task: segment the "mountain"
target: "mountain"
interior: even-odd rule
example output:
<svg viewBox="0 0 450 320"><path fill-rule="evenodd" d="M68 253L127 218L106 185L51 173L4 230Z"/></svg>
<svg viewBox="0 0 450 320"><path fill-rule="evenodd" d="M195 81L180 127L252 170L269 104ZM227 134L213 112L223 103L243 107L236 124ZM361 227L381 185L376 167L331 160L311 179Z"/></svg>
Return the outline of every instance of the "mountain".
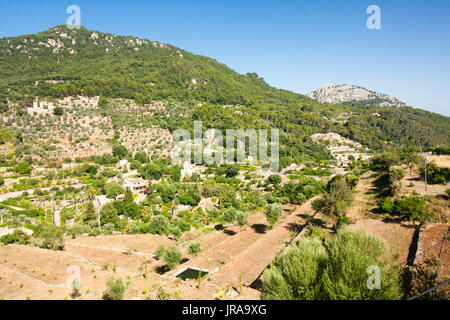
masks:
<svg viewBox="0 0 450 320"><path fill-rule="evenodd" d="M397 108L386 108L373 103L323 103L304 95L272 87L256 73L240 74L214 59L189 52L171 45L130 36L121 36L87 29L71 30L64 26L58 26L39 33L0 39L0 111L2 115L1 125L23 134L23 125L31 126L24 135L23 145L34 145L33 136L40 136L52 121L30 114L26 111L37 97L42 101L57 102L68 97L100 97L97 110L118 132L123 128L142 128L159 127L171 131L181 127L192 129L192 120L202 120L205 128L215 128L222 130L229 128L280 128L280 155L287 161L292 158L302 161L309 160L332 159L330 152L324 147L311 139L312 134L333 132L359 142L372 149L416 145L419 137L424 146L448 146L450 142L450 118L434 113L405 106L399 103ZM125 105L117 99L133 99L142 109L153 113L147 115L124 111ZM163 111L154 111L150 105L155 102L163 106ZM77 106L60 105L69 112ZM393 101L379 95L380 102ZM80 137L72 137L75 142Z"/></svg>
<svg viewBox="0 0 450 320"><path fill-rule="evenodd" d="M323 103L332 103L334 104L339 103L346 104L359 103L365 105L373 105L389 107L394 107L405 106L406 104L394 97L384 94L375 92L361 87L344 84L325 84L325 85L316 90L309 93L306 95L309 97Z"/></svg>
<svg viewBox="0 0 450 320"><path fill-rule="evenodd" d="M104 95L129 98L145 103L155 99L164 99L168 97L175 97L181 99L195 99L217 103L232 104L250 104L261 100L275 102L305 100L304 96L290 92L272 88L254 73L242 75L213 59L191 53L167 44L129 36L121 36L84 29L72 30L63 25L36 34L0 39L0 88L14 92L19 86L19 93L40 94L49 94L55 97L78 94L93 95Z"/></svg>

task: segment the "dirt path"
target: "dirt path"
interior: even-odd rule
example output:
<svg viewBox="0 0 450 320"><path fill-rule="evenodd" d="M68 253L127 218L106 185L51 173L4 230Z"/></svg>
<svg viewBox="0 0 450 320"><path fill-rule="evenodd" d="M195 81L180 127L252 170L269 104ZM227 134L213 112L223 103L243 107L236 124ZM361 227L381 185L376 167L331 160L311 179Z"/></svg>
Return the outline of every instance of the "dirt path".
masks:
<svg viewBox="0 0 450 320"><path fill-rule="evenodd" d="M360 219L364 219L369 199L367 194L369 190L373 189L372 182L374 180L369 177L374 173L369 171L361 176L355 189L355 197L348 211L347 216L354 221L356 221Z"/></svg>

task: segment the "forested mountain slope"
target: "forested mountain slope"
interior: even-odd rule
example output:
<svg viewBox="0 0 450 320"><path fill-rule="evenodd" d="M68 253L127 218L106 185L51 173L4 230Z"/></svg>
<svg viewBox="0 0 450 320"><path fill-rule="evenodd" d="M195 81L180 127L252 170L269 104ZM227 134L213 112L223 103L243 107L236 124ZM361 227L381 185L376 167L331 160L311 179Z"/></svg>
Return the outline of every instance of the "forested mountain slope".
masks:
<svg viewBox="0 0 450 320"><path fill-rule="evenodd" d="M354 103L349 105L322 103L296 93L271 87L255 73L240 74L213 59L193 54L170 45L129 36L121 36L84 29L70 30L65 26L57 26L46 31L31 35L0 39L0 111L5 112L17 112L30 105L36 96L48 99L56 99L68 96L100 96L107 101L113 98L133 99L139 104L144 105L156 100L176 102L185 106L188 110L187 115L156 116L152 121L165 128L192 127L192 119L203 120L205 126L219 128L239 127L264 128L275 127L281 129L281 157L329 159L331 154L321 146L311 140L310 135L319 132L337 132L374 149L397 145L417 144L419 137L425 146L448 146L450 141L450 118L437 114L405 106L395 108ZM115 117L112 106L106 106L102 112L106 116Z"/></svg>

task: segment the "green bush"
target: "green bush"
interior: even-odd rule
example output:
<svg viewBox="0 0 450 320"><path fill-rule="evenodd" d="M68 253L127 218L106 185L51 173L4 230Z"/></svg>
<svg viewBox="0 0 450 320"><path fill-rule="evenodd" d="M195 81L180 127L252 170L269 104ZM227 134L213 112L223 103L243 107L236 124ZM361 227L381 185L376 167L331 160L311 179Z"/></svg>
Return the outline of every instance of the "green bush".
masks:
<svg viewBox="0 0 450 320"><path fill-rule="evenodd" d="M165 249L164 245L159 245L156 250L154 254L155 254L155 255L158 260L162 258L164 254L165 250Z"/></svg>
<svg viewBox="0 0 450 320"><path fill-rule="evenodd" d="M14 230L12 234L8 234L1 237L0 236L0 241L3 245L14 244L19 244L24 245L28 244L29 240L30 240L30 236L20 230Z"/></svg>
<svg viewBox="0 0 450 320"><path fill-rule="evenodd" d="M106 300L122 300L124 297L125 291L126 289L124 284L121 278L116 279L113 277L109 277L106 284L107 288L103 293L103 299Z"/></svg>
<svg viewBox="0 0 450 320"><path fill-rule="evenodd" d="M47 225L43 225L42 230L37 236L41 238L43 238L43 240L40 246L42 248L54 250L63 250L65 245L63 236L65 231L64 228L55 226L54 225L46 224Z"/></svg>
<svg viewBox="0 0 450 320"><path fill-rule="evenodd" d="M171 235L177 240L182 237L182 232L179 227L173 224L170 224L169 227L169 234Z"/></svg>
<svg viewBox="0 0 450 320"><path fill-rule="evenodd" d="M278 203L274 203L268 205L265 211L266 218L269 223L270 227L274 227L273 226L279 219L282 215L283 211L282 205Z"/></svg>
<svg viewBox="0 0 450 320"><path fill-rule="evenodd" d="M186 232L190 231L191 227L191 225L189 223L182 219L176 219L174 223L182 232Z"/></svg>
<svg viewBox="0 0 450 320"><path fill-rule="evenodd" d="M172 269L181 262L182 258L182 257L181 253L177 247L169 247L165 252L164 257L164 261L166 264L168 269L170 270Z"/></svg>
<svg viewBox="0 0 450 320"><path fill-rule="evenodd" d="M401 299L402 293L400 275L400 269L393 266L393 261L388 257L386 249L381 241L368 235L361 231L357 232L341 229L334 239L328 239L321 241L317 238L311 238L303 240L297 245L286 250L276 258L264 273L263 298L271 300L334 300ZM381 284L380 289L369 289L367 284L371 274L367 271L370 266L378 266L380 271L380 278Z"/></svg>
<svg viewBox="0 0 450 320"><path fill-rule="evenodd" d="M199 242L192 242L189 247L188 252L190 255L195 256L201 251L201 246Z"/></svg>
<svg viewBox="0 0 450 320"><path fill-rule="evenodd" d="M149 232L153 234L157 234L161 235L164 234L168 234L169 230L169 221L166 217L159 215L151 218L149 222L148 229L149 227Z"/></svg>

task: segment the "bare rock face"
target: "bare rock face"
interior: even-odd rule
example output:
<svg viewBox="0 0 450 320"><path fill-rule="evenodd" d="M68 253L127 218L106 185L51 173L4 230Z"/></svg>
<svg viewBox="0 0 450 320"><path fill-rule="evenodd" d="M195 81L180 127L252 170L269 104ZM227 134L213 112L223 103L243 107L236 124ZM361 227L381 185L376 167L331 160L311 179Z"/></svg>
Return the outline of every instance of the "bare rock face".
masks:
<svg viewBox="0 0 450 320"><path fill-rule="evenodd" d="M388 95L375 92L361 87L343 84L339 85L335 84L326 84L318 89L307 94L307 96L322 103L334 103L332 104L342 103L359 102L368 105L376 105L390 107L397 107L406 105L402 101Z"/></svg>

